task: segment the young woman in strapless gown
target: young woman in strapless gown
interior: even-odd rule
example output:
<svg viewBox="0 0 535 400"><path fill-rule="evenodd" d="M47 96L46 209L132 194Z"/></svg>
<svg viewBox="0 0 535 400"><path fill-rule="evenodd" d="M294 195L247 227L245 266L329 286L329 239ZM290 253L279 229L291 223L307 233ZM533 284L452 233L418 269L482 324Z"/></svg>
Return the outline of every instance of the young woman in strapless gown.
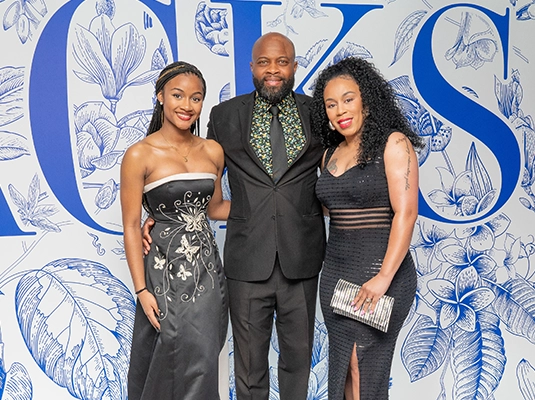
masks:
<svg viewBox="0 0 535 400"><path fill-rule="evenodd" d="M125 154L121 169L121 199L126 256L137 298L137 303L128 380L128 399L133 400L209 400L218 399L218 357L225 341L228 323L226 283L217 246L207 217L216 220L226 220L230 209L230 203L222 199L221 178L224 165L223 151L218 143L195 136L206 90L206 85L201 73L195 66L184 62L174 62L163 69L156 83L156 102L147 137L129 148ZM142 204L155 222L151 233L152 243L150 252L143 258L141 231L141 210Z"/></svg>

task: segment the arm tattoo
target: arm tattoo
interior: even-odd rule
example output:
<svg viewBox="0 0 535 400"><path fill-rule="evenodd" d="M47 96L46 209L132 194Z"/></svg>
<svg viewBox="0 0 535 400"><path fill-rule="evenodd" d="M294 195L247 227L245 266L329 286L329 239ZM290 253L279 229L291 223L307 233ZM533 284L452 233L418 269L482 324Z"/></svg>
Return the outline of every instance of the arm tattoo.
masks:
<svg viewBox="0 0 535 400"><path fill-rule="evenodd" d="M403 140L405 143L406 148L405 150L407 154L408 158L407 159L407 167L406 171L404 175L405 179L405 190L409 190L410 188L409 177L411 170L411 159L410 154L409 143L408 138L404 137L402 138L397 140L396 143L397 144L401 143Z"/></svg>

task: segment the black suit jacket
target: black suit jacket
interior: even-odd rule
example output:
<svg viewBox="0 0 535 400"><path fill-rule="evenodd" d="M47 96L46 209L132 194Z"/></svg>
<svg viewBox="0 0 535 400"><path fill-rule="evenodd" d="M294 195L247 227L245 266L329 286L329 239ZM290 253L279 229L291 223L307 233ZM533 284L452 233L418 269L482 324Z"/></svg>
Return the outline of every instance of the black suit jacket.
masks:
<svg viewBox="0 0 535 400"><path fill-rule="evenodd" d="M230 215L228 220L224 252L224 270L228 278L244 281L259 281L268 279L272 272L277 252L283 274L290 279L305 279L318 275L322 264L325 245L325 232L322 208L315 194L315 184L317 180L317 171L323 151L319 141L311 135L309 115L310 97L294 93L306 140L304 148L276 185L250 146L251 125L255 96L255 92L233 98L214 107L211 112L208 127L208 138L214 139L223 146L232 198Z"/></svg>

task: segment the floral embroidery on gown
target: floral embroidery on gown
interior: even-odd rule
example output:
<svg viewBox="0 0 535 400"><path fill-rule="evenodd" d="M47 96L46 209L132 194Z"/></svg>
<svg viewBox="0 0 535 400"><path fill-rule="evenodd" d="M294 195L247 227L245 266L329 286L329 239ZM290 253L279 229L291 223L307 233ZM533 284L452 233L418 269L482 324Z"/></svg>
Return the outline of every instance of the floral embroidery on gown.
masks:
<svg viewBox="0 0 535 400"><path fill-rule="evenodd" d="M207 173L184 173L163 178L144 187L144 206L156 223L151 232L153 242L149 253L145 258L145 270L147 287L157 300L160 313L161 332L157 332L147 319L140 304L137 305L129 375L129 399L185 399L218 399L218 355L225 342L228 322L226 285L221 261L215 239L207 217L206 211L214 189L215 175Z"/></svg>

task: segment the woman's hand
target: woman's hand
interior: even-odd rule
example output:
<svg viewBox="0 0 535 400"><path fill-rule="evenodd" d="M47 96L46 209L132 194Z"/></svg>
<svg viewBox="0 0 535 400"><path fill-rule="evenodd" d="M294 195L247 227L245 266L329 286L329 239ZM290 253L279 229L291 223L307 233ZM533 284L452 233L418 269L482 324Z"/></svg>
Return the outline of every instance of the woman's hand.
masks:
<svg viewBox="0 0 535 400"><path fill-rule="evenodd" d="M360 311L362 315L368 312L373 313L379 300L387 291L391 283L391 279L382 276L379 274L374 277L362 285L361 290L359 291L351 304L356 312Z"/></svg>
<svg viewBox="0 0 535 400"><path fill-rule="evenodd" d="M138 299L142 306L144 312L152 326L159 332L160 330L160 323L159 321L160 311L158 307L157 302L153 294L148 291L149 290L145 290L139 294Z"/></svg>
<svg viewBox="0 0 535 400"><path fill-rule="evenodd" d="M143 225L141 230L142 234L142 238L143 250L144 255L147 255L149 253L152 241L150 234L151 231L155 223L155 221L150 217L148 217L145 221Z"/></svg>

